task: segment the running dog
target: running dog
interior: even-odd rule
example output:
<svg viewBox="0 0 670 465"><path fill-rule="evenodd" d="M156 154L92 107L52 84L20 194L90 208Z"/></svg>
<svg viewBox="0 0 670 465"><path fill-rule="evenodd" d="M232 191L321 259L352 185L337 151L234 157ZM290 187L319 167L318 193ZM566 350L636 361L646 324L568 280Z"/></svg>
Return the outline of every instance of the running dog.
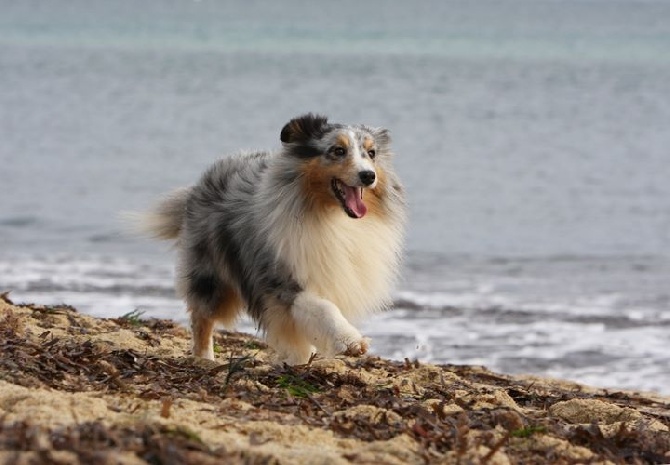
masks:
<svg viewBox="0 0 670 465"><path fill-rule="evenodd" d="M315 352L327 356L342 354L358 356L368 351L368 342L351 323L368 314L382 310L390 304L390 289L398 273L405 222L405 205L402 185L393 170L389 135L387 129L329 123L326 117L310 113L290 120L281 131L282 150L244 154L220 160L208 169L196 185L176 191L164 199L145 218L145 229L157 238L177 240L177 293L185 299L190 316L194 356L214 360L212 329L218 321L229 328L245 308L261 329L281 361L291 364L305 364Z"/></svg>

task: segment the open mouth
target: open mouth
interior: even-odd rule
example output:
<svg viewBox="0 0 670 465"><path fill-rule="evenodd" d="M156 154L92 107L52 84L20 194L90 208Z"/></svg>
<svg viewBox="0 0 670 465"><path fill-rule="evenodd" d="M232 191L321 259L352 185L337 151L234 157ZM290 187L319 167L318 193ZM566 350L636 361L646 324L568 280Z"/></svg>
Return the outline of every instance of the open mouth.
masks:
<svg viewBox="0 0 670 465"><path fill-rule="evenodd" d="M357 219L361 218L367 213L367 208L363 202L363 188L349 186L337 178L333 178L331 182L331 186L336 197L340 202L343 209L349 217Z"/></svg>

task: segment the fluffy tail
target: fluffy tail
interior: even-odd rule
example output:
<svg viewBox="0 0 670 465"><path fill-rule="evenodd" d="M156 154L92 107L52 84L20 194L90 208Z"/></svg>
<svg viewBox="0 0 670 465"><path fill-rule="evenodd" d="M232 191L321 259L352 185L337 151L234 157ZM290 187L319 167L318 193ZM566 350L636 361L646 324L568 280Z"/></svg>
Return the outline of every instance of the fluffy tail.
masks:
<svg viewBox="0 0 670 465"><path fill-rule="evenodd" d="M182 188L172 192L165 197L150 211L146 213L127 213L122 216L133 225L133 229L142 234L148 235L158 239L169 240L177 238L181 230L185 216L187 199L190 192L190 188Z"/></svg>

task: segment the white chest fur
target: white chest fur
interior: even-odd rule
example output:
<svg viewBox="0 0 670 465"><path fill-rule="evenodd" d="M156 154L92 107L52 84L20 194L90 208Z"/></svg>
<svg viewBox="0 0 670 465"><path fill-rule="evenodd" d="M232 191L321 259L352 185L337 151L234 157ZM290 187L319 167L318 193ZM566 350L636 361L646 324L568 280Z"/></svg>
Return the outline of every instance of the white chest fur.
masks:
<svg viewBox="0 0 670 465"><path fill-rule="evenodd" d="M343 214L325 214L308 217L305 221L291 224L278 240L278 255L292 270L294 276L305 289L335 303L347 319L355 320L369 313L381 310L390 303L390 290L397 272L401 242L400 232L377 217L370 216L359 219L352 219Z"/></svg>

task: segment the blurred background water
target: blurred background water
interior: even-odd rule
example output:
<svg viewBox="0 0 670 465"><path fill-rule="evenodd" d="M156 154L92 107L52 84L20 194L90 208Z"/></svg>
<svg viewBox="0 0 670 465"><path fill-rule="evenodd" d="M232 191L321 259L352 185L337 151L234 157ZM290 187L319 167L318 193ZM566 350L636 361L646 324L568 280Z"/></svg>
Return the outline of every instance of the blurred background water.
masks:
<svg viewBox="0 0 670 465"><path fill-rule="evenodd" d="M147 315L185 320L183 305L173 296L173 253L168 246L125 235L116 213L145 209L162 193L193 182L214 159L243 149L278 148L281 125L307 110L325 113L333 120L389 127L394 138L397 169L406 184L411 213L403 278L397 289L395 309L362 325L377 354L436 362L482 364L496 370L557 376L606 387L670 391L670 20L670 3L660 0L499 0L344 1L323 3L300 1L66 1L28 0L2 3L0 25L0 290L11 290L14 301L73 304L83 312L114 317L139 308ZM243 321L242 328L254 332L253 324Z"/></svg>

